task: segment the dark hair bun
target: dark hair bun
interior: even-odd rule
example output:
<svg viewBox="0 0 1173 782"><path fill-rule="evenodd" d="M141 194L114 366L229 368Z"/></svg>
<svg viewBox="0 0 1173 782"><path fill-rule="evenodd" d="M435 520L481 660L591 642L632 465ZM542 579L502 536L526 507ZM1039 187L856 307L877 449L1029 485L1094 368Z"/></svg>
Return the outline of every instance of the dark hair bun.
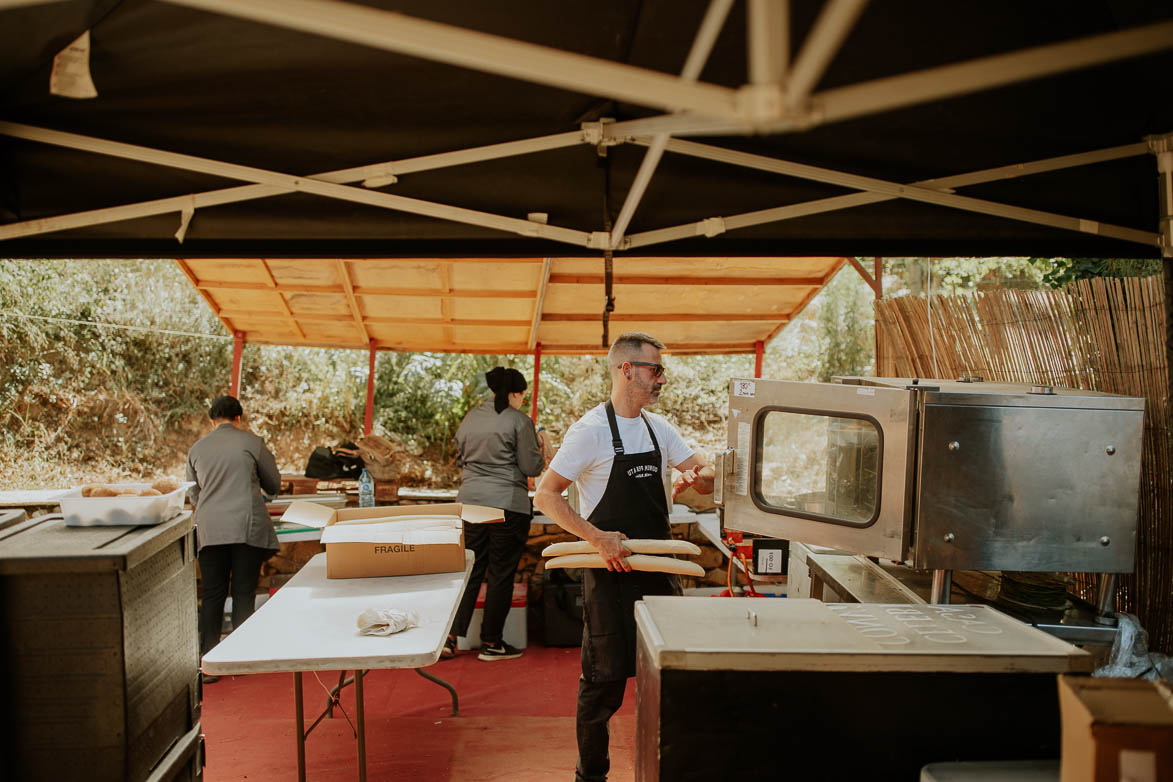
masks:
<svg viewBox="0 0 1173 782"><path fill-rule="evenodd" d="M508 406L508 394L524 392L527 388L527 383L524 377L518 370L511 368L505 368L498 366L485 374L486 381L490 390L494 393L495 409L499 413Z"/></svg>
<svg viewBox="0 0 1173 782"><path fill-rule="evenodd" d="M504 367L498 366L486 373L485 376L488 387L495 394L499 393L504 379L505 371Z"/></svg>

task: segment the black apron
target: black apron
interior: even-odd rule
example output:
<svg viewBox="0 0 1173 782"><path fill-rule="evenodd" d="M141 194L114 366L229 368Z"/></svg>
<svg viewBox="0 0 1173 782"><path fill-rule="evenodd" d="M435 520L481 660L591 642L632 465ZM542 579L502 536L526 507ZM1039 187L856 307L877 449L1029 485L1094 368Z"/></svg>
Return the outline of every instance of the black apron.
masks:
<svg viewBox="0 0 1173 782"><path fill-rule="evenodd" d="M680 578L676 574L614 571L596 568L585 568L583 578L584 590L582 664L583 677L590 682L617 681L634 675L636 634L634 603L647 595L681 595ZM629 538L669 539L670 535L669 514L663 481L661 453L649 420L640 413L652 440L653 450L635 454L624 453L612 403L608 400L605 409L612 436L615 456L605 492L588 520L601 530L623 532Z"/></svg>

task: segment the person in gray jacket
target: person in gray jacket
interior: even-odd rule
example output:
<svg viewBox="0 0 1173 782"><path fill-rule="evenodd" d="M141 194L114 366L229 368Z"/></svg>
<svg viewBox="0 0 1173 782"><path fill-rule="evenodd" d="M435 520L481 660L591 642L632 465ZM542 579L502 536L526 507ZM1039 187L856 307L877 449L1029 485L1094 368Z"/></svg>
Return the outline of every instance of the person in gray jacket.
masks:
<svg viewBox="0 0 1173 782"><path fill-rule="evenodd" d="M456 435L463 480L456 499L462 503L504 509L504 523L464 524L466 547L475 553L475 561L468 584L460 602L443 654L446 658L455 654L457 636L466 636L482 581L487 583L480 637L481 648L477 659L490 661L520 657L523 652L503 641L503 627L511 605L514 576L527 539L533 514L526 477L540 475L544 465L533 421L520 411L527 387L526 379L516 369L496 367L484 376L494 396L465 415Z"/></svg>
<svg viewBox="0 0 1173 782"><path fill-rule="evenodd" d="M230 395L214 399L208 412L215 428L191 447L187 462L187 479L196 483L188 492L194 509L202 592L199 625L201 658L219 642L225 602L230 590L232 597L232 626L237 627L254 612L256 592L262 564L280 548L261 491L274 496L280 489L280 475L274 457L261 438L241 427L242 408L239 401ZM205 675L204 682L215 681L215 677Z"/></svg>

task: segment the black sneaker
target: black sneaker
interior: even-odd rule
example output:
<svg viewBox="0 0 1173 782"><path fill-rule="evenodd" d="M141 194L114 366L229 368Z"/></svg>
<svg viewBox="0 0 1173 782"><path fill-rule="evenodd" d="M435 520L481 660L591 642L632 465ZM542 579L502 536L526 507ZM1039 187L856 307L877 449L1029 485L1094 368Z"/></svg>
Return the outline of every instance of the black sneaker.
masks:
<svg viewBox="0 0 1173 782"><path fill-rule="evenodd" d="M484 661L492 661L518 658L525 653L521 650L516 648L503 641L501 641L496 644L490 645L482 645L480 653L478 655L478 659Z"/></svg>
<svg viewBox="0 0 1173 782"><path fill-rule="evenodd" d="M441 654L441 659L449 659L455 657L457 653L457 639L453 636L449 635L446 639Z"/></svg>

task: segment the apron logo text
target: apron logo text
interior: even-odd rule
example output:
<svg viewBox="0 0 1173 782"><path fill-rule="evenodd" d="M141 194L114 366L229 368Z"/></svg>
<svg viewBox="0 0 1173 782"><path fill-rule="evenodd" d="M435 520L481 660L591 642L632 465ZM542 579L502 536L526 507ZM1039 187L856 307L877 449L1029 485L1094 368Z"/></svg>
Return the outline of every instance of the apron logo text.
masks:
<svg viewBox="0 0 1173 782"><path fill-rule="evenodd" d="M626 475L637 479L657 476L659 472L659 465L638 465L627 470Z"/></svg>

